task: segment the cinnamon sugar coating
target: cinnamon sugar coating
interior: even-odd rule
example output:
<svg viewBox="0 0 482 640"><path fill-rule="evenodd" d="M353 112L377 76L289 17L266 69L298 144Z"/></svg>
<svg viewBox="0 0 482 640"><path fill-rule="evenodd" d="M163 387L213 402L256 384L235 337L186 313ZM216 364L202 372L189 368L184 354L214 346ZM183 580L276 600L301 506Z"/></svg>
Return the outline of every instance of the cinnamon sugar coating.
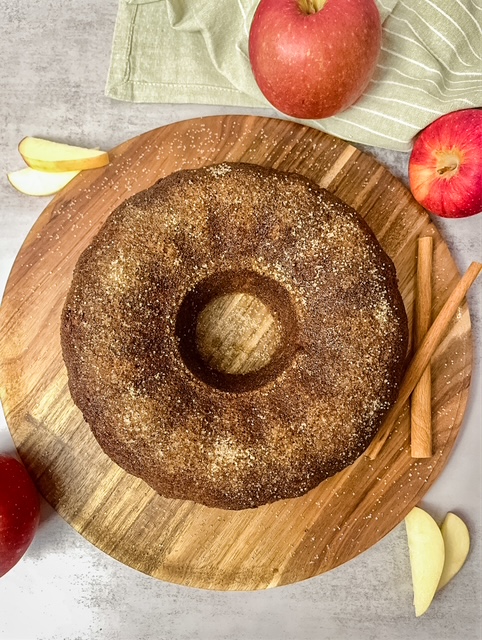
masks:
<svg viewBox="0 0 482 640"><path fill-rule="evenodd" d="M61 342L72 397L105 453L128 472L142 478L160 494L226 509L244 509L303 494L355 461L370 443L396 396L404 368L408 337L407 319L393 264L363 220L347 205L302 176L248 164L228 163L173 174L124 202L112 214L78 261L62 315ZM277 326L278 343L266 366L246 373L228 374L210 367L196 348L196 319L211 300L235 291L255 296L268 308Z"/></svg>

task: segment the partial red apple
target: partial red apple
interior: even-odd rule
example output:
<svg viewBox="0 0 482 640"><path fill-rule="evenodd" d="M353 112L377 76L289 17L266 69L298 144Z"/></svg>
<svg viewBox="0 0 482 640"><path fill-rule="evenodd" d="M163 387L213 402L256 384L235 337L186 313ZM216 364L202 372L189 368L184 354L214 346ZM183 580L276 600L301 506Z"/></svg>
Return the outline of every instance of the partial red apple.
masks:
<svg viewBox="0 0 482 640"><path fill-rule="evenodd" d="M0 577L6 573L18 562L32 542L38 525L40 512L40 502L38 493L26 469L17 459L3 455L0 459Z"/></svg>
<svg viewBox="0 0 482 640"><path fill-rule="evenodd" d="M409 180L412 193L416 200L426 209L433 214L448 218L463 218L482 212L482 109L466 109L449 113L439 118L425 128L415 140L409 163Z"/></svg>
<svg viewBox="0 0 482 640"><path fill-rule="evenodd" d="M318 119L330 117L352 105L361 95L367 86L375 70L381 47L381 22L379 12L374 0L261 0L253 18L249 38L249 57L255 79L262 93L275 108L287 115L301 119Z"/></svg>

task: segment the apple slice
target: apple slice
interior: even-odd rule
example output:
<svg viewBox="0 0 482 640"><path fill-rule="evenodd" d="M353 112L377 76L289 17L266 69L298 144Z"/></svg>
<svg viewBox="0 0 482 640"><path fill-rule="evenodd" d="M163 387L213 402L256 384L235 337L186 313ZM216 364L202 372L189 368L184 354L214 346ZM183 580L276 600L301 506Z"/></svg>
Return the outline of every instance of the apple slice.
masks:
<svg viewBox="0 0 482 640"><path fill-rule="evenodd" d="M70 145L33 137L25 137L19 144L18 148L19 152L26 163L30 167L41 171L58 172L74 171L97 168L107 165L109 162L109 157L106 152L96 149L92 149Z"/></svg>
<svg viewBox="0 0 482 640"><path fill-rule="evenodd" d="M415 507L408 514L405 519L410 559L414 597L415 615L419 617L426 612L430 605L436 592L443 570L445 554L444 542L440 528L433 518L421 508Z"/></svg>
<svg viewBox="0 0 482 640"><path fill-rule="evenodd" d="M468 555L470 547L470 535L467 527L463 520L454 514L448 512L441 527L441 531L445 546L445 560L441 577L437 589L438 591L445 586L458 572L462 567Z"/></svg>
<svg viewBox="0 0 482 640"><path fill-rule="evenodd" d="M79 174L79 171L72 171L57 173L51 173L37 170L27 167L7 174L8 179L14 188L27 195L36 196L46 196L55 194L68 184L75 176Z"/></svg>

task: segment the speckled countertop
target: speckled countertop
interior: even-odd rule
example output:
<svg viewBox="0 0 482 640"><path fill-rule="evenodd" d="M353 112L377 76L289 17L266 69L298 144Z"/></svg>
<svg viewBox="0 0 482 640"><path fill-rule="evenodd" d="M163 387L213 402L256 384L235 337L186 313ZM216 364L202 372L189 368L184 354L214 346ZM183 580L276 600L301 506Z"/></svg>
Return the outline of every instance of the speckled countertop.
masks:
<svg viewBox="0 0 482 640"><path fill-rule="evenodd" d="M481 509L482 427L482 278L469 293L474 342L474 367L471 393L461 432L448 465L421 503L439 522L450 509L464 517L472 534L472 551L462 572L439 594L429 611L420 619L414 618L408 551L403 523L366 553L331 572L302 583L261 592L237 593L208 592L169 584L147 577L109 557L84 540L44 502L40 530L22 562L0 580L0 638L7 640L85 640L89 639L144 640L222 640L383 640L482 639ZM26 135L60 138L83 145L110 148L140 133L171 122L197 116L230 113L257 113L253 110L185 105L136 105L112 101L103 96L116 10L116 0L66 0L62 2L11 0L4 7L0 31L0 85L2 89L0 112L3 134L0 144L0 293L4 288L13 261L31 226L48 203L49 198L28 198L11 189L5 173L23 166L17 152L17 143ZM482 215L457 221L435 221L451 250L461 272L474 260L482 261ZM406 184L408 154L365 148ZM2 413L0 417L0 451L13 453L15 449Z"/></svg>

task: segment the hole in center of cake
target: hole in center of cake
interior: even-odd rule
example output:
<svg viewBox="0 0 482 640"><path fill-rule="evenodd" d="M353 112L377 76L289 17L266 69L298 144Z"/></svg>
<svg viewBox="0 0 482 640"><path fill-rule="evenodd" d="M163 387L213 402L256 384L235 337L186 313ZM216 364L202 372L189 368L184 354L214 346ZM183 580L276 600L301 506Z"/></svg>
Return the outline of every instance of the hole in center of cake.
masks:
<svg viewBox="0 0 482 640"><path fill-rule="evenodd" d="M175 330L180 356L187 368L204 383L224 391L245 392L264 386L282 373L292 360L298 344L298 325L296 313L289 292L280 284L273 279L249 270L233 270L213 274L198 283L187 292L178 311Z"/></svg>
<svg viewBox="0 0 482 640"><path fill-rule="evenodd" d="M206 364L216 370L228 374L245 374L262 369L268 364L280 345L280 326L268 308L258 297L242 292L222 295L212 300L199 314L196 327L196 347Z"/></svg>

